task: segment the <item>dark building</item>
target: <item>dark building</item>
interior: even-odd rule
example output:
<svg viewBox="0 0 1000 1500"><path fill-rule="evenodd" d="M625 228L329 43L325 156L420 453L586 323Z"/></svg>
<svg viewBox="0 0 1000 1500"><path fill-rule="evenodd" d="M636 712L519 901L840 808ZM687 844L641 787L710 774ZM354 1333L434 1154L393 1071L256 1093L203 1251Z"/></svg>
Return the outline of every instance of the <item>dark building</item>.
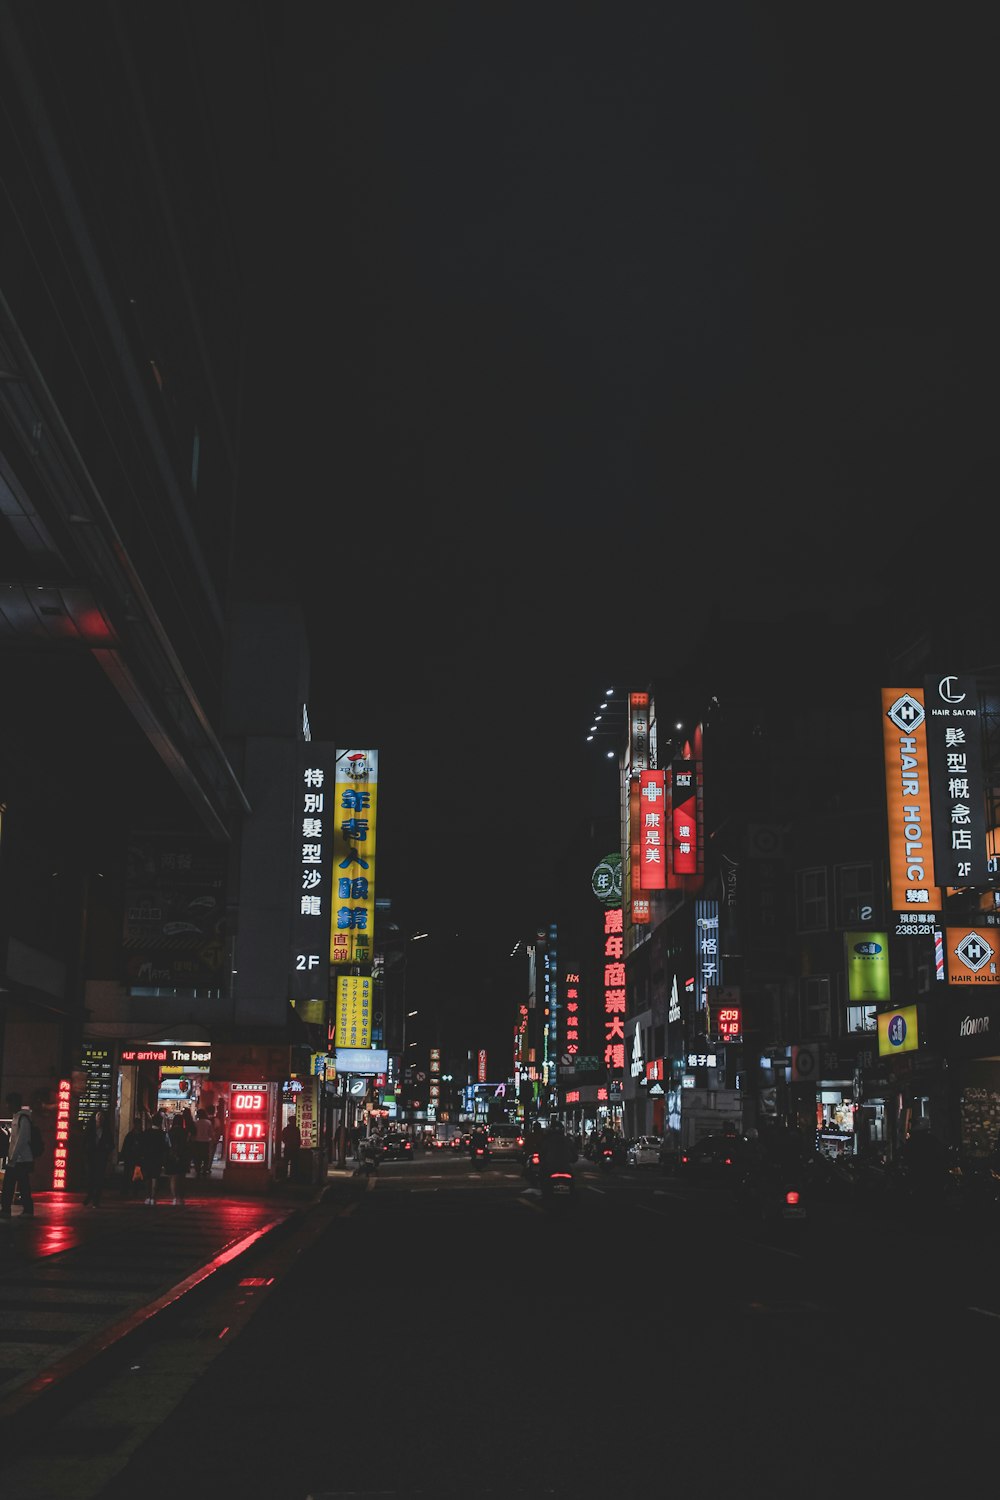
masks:
<svg viewBox="0 0 1000 1500"><path fill-rule="evenodd" d="M114 1098L122 1047L154 1037L181 1045L256 1025L268 1038L290 1037L286 975L273 973L263 1005L249 978L262 972L262 925L240 997L233 985L238 928L234 902L251 884L242 837L252 823L253 737L279 739L289 764L302 741L308 665L301 624L283 614L263 655L257 645L253 685L240 673L249 625L244 611L232 629L240 593L237 539L247 521L241 468L260 195L267 196L270 45L257 10L240 7L20 4L0 3L0 70L5 198L0 250L0 671L4 708L0 745L0 1058L1 1083L52 1111L57 1081L74 1075L89 1101ZM156 1106L156 1080L131 1070L128 1106ZM288 904L270 930L288 964ZM235 120L260 128L259 143L231 137Z"/></svg>

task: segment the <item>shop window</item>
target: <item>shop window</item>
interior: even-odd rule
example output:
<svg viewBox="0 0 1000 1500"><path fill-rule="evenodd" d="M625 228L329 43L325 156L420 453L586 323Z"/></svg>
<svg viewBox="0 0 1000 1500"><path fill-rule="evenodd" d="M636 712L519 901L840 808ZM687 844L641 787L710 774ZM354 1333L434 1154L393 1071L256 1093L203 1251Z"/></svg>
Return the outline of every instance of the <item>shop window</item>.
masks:
<svg viewBox="0 0 1000 1500"><path fill-rule="evenodd" d="M877 1032L876 1009L874 1005L849 1005L846 1009L846 1033L867 1032Z"/></svg>

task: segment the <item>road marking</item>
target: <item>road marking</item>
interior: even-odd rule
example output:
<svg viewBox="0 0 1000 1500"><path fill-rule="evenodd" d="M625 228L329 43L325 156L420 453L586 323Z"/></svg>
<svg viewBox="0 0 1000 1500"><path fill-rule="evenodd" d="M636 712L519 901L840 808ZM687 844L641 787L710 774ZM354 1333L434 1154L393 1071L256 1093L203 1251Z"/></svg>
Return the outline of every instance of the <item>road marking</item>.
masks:
<svg viewBox="0 0 1000 1500"><path fill-rule="evenodd" d="M975 1306L969 1306L968 1311L992 1318L996 1319L1000 1319L1000 1312Z"/></svg>

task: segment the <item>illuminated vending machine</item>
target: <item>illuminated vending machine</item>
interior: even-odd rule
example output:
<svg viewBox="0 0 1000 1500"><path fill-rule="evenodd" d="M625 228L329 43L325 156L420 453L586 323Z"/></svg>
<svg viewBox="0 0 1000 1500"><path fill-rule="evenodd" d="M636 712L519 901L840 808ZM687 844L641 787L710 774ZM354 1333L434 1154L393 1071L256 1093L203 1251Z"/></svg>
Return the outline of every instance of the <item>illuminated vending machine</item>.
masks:
<svg viewBox="0 0 1000 1500"><path fill-rule="evenodd" d="M266 1082L245 1083L233 1082L229 1085L230 1092L224 1151L224 1179L235 1185L250 1187L267 1182L271 1169L271 1143L274 1136L275 1124L272 1116L277 1107L277 1086Z"/></svg>

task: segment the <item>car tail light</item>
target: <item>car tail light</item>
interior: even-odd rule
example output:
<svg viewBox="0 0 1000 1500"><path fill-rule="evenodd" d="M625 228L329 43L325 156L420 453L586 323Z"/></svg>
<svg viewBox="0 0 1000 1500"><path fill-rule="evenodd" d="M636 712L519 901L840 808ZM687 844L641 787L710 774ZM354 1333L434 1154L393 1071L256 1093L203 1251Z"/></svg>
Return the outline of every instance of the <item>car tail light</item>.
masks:
<svg viewBox="0 0 1000 1500"><path fill-rule="evenodd" d="M686 1153L682 1153L679 1159L682 1164L687 1163L689 1159L688 1155Z"/></svg>
<svg viewBox="0 0 1000 1500"><path fill-rule="evenodd" d="M733 1165L733 1158L730 1156L726 1156L724 1159L724 1165Z"/></svg>
<svg viewBox="0 0 1000 1500"><path fill-rule="evenodd" d="M517 1138L517 1144L519 1148L524 1146L524 1137L519 1135Z"/></svg>
<svg viewBox="0 0 1000 1500"><path fill-rule="evenodd" d="M552 1180L572 1180L572 1174L568 1172L561 1172L555 1171L549 1174Z"/></svg>
<svg viewBox="0 0 1000 1500"><path fill-rule="evenodd" d="M785 1197L785 1201L788 1206L797 1206L799 1202L800 1198L799 1192L794 1189L786 1190Z"/></svg>
<svg viewBox="0 0 1000 1500"><path fill-rule="evenodd" d="M531 1158L531 1164L536 1166L540 1164L540 1156L537 1151L532 1153Z"/></svg>

